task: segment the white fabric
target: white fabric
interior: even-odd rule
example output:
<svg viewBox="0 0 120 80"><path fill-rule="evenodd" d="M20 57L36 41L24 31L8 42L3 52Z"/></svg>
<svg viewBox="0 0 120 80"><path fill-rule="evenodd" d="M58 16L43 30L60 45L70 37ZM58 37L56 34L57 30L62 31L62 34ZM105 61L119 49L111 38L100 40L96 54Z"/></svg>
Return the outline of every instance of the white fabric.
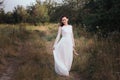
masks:
<svg viewBox="0 0 120 80"><path fill-rule="evenodd" d="M65 25L67 26L59 27L58 32L58 34L55 41L54 46L55 49L53 51L54 60L55 64L55 69L56 73L58 73L60 75L64 75L69 76L69 71L70 71L73 59L73 46L75 46L73 34L73 30L71 25ZM62 35L61 39L60 40L61 33Z"/></svg>

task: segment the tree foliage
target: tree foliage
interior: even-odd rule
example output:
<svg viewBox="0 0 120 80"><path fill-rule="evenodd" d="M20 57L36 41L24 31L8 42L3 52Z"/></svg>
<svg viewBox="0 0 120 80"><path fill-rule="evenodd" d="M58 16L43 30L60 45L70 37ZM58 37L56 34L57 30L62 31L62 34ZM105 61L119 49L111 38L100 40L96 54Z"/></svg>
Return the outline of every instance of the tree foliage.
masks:
<svg viewBox="0 0 120 80"><path fill-rule="evenodd" d="M47 6L46 5L41 3L42 2L36 2L38 3L32 6L29 6L27 10L29 14L30 17L28 18L29 20L28 19L29 22L38 23L43 23L49 21L48 10Z"/></svg>
<svg viewBox="0 0 120 80"><path fill-rule="evenodd" d="M31 23L36 25L40 23L44 23L48 21L49 21L48 8L46 4L44 3L39 2L41 1L36 1L36 4L32 5L27 7L27 9L22 6L18 5L18 6L14 8L13 12L9 12L5 13L3 9L1 10L0 15L0 23Z"/></svg>
<svg viewBox="0 0 120 80"><path fill-rule="evenodd" d="M120 1L118 0L90 0L89 3L87 3L82 11L82 13L84 13L83 17L82 15L83 20L83 24L84 23L88 26L88 30L93 31L91 32L101 31L101 33L106 34L110 32L117 31L119 31L120 33L120 22L119 24L120 18L120 13L119 15L120 11L120 8L119 10L120 5Z"/></svg>
<svg viewBox="0 0 120 80"><path fill-rule="evenodd" d="M119 24L120 18L120 0L63 0L63 3L59 4L57 3L53 0L46 0L43 2L41 2L37 0L35 4L27 7L27 9L21 6L17 6L12 12L5 13L3 9L1 9L0 14L0 23L31 23L36 25L36 24L48 22L58 22L61 16L68 16L71 22L72 23L76 24L80 24L85 25L86 29L91 32L96 33L100 32L103 36L104 33L105 35L111 32L117 31L120 32L120 22Z"/></svg>
<svg viewBox="0 0 120 80"><path fill-rule="evenodd" d="M15 20L15 23L26 22L27 22L28 14L24 7L20 6L19 6L15 7L15 8L13 12L13 16Z"/></svg>
<svg viewBox="0 0 120 80"><path fill-rule="evenodd" d="M76 24L80 24L85 25L85 28L89 31L95 33L99 33L103 36L115 31L120 32L120 22L119 24L120 18L120 8L119 10L120 6L120 0L63 0L63 4L54 8L54 12L52 13L51 17L50 17L52 21L58 21L59 17L62 15L67 15L70 19L70 21Z"/></svg>

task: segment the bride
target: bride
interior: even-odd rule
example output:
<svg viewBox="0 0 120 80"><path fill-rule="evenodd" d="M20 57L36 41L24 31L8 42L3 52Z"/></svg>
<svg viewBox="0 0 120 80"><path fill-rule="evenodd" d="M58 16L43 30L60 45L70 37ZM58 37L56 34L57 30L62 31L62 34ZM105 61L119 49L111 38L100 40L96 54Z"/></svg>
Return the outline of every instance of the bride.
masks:
<svg viewBox="0 0 120 80"><path fill-rule="evenodd" d="M69 19L65 16L61 18L61 24L58 29L58 33L53 46L53 53L55 65L55 72L60 75L67 76L69 76L69 71L70 71L73 59L73 53L75 46L74 38L73 34L73 30L72 25L69 25L68 22ZM74 52L77 56L78 54L75 52ZM61 34L62 36L60 40L60 38Z"/></svg>

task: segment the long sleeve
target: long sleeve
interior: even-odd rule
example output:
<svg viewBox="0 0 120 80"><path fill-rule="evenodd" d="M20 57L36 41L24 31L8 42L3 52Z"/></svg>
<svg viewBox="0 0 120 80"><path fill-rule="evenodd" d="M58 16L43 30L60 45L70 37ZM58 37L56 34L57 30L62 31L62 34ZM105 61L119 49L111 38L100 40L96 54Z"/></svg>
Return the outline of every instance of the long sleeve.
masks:
<svg viewBox="0 0 120 80"><path fill-rule="evenodd" d="M75 47L75 42L73 32L73 26L72 29L72 39L73 47Z"/></svg>
<svg viewBox="0 0 120 80"><path fill-rule="evenodd" d="M58 28L58 33L53 46L54 48L58 42L60 38L61 32L61 27Z"/></svg>

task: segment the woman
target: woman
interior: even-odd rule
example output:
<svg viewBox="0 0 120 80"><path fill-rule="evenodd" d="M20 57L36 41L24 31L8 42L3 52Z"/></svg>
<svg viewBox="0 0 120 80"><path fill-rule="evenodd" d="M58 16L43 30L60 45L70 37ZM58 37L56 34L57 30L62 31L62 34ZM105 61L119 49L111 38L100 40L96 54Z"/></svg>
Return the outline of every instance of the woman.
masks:
<svg viewBox="0 0 120 80"><path fill-rule="evenodd" d="M53 53L55 64L55 69L56 73L60 74L58 75L69 76L69 71L70 71L73 59L73 53L75 46L75 44L74 39L72 26L68 24L68 20L69 20L65 15L63 18L62 16L61 23L61 24L58 29L58 33L55 41L53 47ZM62 37L60 40L60 36L62 33ZM74 54L78 55L77 53Z"/></svg>

